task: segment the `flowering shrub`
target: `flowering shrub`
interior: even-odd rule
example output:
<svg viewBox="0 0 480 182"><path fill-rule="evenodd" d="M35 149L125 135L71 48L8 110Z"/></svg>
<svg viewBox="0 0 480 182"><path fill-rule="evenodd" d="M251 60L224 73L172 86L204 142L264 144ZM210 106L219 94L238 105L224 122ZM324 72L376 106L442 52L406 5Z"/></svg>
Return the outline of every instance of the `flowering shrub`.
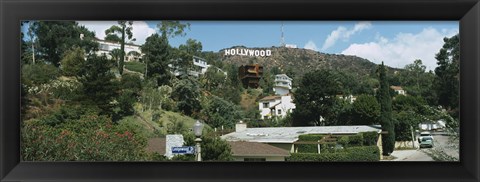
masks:
<svg viewBox="0 0 480 182"><path fill-rule="evenodd" d="M66 122L58 123L53 126L45 123L41 120L31 120L23 123L21 134L21 153L23 161L137 161L146 160L146 155L144 151L146 144L146 138L124 127L119 127L105 116L89 115L82 115L78 120L73 119Z"/></svg>

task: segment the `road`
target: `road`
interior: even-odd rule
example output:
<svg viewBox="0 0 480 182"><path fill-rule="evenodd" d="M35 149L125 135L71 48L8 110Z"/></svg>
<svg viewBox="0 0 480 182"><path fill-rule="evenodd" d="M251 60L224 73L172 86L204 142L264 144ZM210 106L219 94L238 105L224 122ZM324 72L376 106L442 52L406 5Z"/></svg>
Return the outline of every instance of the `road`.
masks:
<svg viewBox="0 0 480 182"><path fill-rule="evenodd" d="M436 160L440 161L455 160L459 160L459 152L458 147L459 141L451 140L449 136L444 135L444 133L432 133L434 140L434 148L425 148L413 150L395 150L391 155L397 158L392 161L432 161Z"/></svg>

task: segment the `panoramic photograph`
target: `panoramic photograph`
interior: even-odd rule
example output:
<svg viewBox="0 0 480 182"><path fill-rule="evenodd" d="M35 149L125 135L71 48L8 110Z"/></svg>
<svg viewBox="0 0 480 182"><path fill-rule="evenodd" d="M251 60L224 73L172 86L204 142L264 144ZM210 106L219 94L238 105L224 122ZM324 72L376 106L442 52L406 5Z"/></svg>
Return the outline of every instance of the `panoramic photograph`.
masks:
<svg viewBox="0 0 480 182"><path fill-rule="evenodd" d="M183 21L169 20L147 21L44 21L21 21L21 144L21 161L116 161L188 162L211 161L226 162L387 162L420 161L459 162L460 124L459 114L460 50L459 21Z"/></svg>

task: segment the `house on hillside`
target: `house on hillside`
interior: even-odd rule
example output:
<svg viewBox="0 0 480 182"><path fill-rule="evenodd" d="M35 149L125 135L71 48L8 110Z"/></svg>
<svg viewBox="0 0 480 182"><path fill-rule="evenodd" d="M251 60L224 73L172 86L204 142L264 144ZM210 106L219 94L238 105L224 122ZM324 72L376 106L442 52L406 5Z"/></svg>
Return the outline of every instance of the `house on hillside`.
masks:
<svg viewBox="0 0 480 182"><path fill-rule="evenodd" d="M95 41L99 44L99 50L95 53L98 55L105 55L110 59L112 58L111 51L115 49L119 49L120 51L121 45L121 44L117 42L111 41L103 40L96 38L95 37ZM125 54L125 60L126 62L133 61L139 61L142 55L141 48L140 50L140 45L138 45L131 43L125 43L125 48L124 46Z"/></svg>
<svg viewBox="0 0 480 182"><path fill-rule="evenodd" d="M193 76L198 78L200 76L204 74L211 65L208 64L206 60L206 59L200 57L194 56L193 55L192 63L192 67L189 71L188 69L188 75ZM184 74L186 74L179 70L180 69L172 64L167 65L172 69L172 73L177 77Z"/></svg>
<svg viewBox="0 0 480 182"><path fill-rule="evenodd" d="M259 84L259 82L263 74L263 66L261 66L258 64L254 64L250 65L244 65L240 66L238 71L239 77L245 89L246 88L258 88Z"/></svg>
<svg viewBox="0 0 480 182"><path fill-rule="evenodd" d="M274 91L276 95L284 95L289 94L291 89L292 89L292 79L285 74L277 74L279 75L275 75L274 85L273 90Z"/></svg>
<svg viewBox="0 0 480 182"><path fill-rule="evenodd" d="M395 91L395 93L396 93L400 95L406 95L406 92L402 87L398 86L391 86L389 87Z"/></svg>
<svg viewBox="0 0 480 182"><path fill-rule="evenodd" d="M294 111L296 107L294 103L293 104L293 99L291 94L287 94L289 95L278 96L280 95L271 96L267 96L259 100L259 109L261 117L261 119L268 119L276 117L280 117L281 118L285 117L288 113L292 113Z"/></svg>
<svg viewBox="0 0 480 182"><path fill-rule="evenodd" d="M351 95L345 95L347 96L341 95L337 95L337 98L342 99L349 102L351 105L357 98L357 97L350 94Z"/></svg>

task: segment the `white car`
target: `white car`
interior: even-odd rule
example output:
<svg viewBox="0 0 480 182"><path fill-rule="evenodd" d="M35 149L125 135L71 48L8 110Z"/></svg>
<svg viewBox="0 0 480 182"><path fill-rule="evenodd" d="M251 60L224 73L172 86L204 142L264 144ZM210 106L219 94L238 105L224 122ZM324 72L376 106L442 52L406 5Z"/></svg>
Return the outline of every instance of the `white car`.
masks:
<svg viewBox="0 0 480 182"><path fill-rule="evenodd" d="M424 137L431 138L433 142L433 137L431 133L429 132L421 132L420 135L419 139L418 137L418 142L421 143L421 142Z"/></svg>

